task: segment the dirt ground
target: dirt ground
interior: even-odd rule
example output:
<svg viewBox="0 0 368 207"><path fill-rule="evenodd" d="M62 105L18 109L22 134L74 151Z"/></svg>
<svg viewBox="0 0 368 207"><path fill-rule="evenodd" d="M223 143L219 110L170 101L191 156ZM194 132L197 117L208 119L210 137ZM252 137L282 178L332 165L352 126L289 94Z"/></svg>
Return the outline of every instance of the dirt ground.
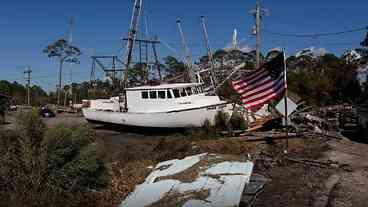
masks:
<svg viewBox="0 0 368 207"><path fill-rule="evenodd" d="M352 142L349 140L343 140L338 142L336 141L329 141L328 143L331 148L332 149L324 153L324 158L337 161L340 163L345 164L350 166L350 170L340 172L336 172L336 176L340 179L337 184L331 193L331 197L329 203L331 207L361 206L367 206L368 200L368 145L363 143Z"/></svg>
<svg viewBox="0 0 368 207"><path fill-rule="evenodd" d="M347 139L342 140L322 138L318 136L312 136L290 140L288 154L282 154L285 144L284 139L272 144L264 142L248 143L245 138L231 138L201 139L187 132L169 131L162 132L158 131L152 132L122 129L118 127L110 127L92 126L97 138L101 141L105 149L105 158L108 165L121 166L120 174L113 177L117 180L116 187L120 189L122 185L125 186L122 193L115 195L115 204L119 204L134 188L134 185L141 183L148 172L146 167L163 160L183 157L189 155L203 152L244 155L255 160L255 167L254 172L263 175L270 180L254 201L253 206L326 206L330 207L367 206L368 200L368 145L351 141ZM61 123L66 125L87 124L83 117L70 114L59 114L57 118L45 119L46 126L51 127ZM326 165L316 165L291 161L296 160L312 160L324 163L331 163Z"/></svg>

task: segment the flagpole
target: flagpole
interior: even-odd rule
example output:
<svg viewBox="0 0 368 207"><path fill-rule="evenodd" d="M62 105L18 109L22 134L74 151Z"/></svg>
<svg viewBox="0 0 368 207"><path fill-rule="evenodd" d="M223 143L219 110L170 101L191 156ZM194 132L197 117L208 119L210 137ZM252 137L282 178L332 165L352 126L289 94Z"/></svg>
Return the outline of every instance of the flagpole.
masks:
<svg viewBox="0 0 368 207"><path fill-rule="evenodd" d="M288 112L287 95L287 70L286 61L285 50L283 51L284 63L284 80L285 88L284 97L285 115L285 125L286 147L285 152L287 152L289 143L288 128Z"/></svg>

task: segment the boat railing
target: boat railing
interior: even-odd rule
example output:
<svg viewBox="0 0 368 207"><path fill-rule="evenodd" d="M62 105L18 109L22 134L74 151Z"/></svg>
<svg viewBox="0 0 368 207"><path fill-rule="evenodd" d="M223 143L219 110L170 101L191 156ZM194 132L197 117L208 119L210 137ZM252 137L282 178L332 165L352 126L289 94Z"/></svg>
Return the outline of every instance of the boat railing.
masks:
<svg viewBox="0 0 368 207"><path fill-rule="evenodd" d="M119 99L120 111L122 112L126 112L128 111L127 104L127 100L126 95L127 94L123 93L121 95L120 93Z"/></svg>

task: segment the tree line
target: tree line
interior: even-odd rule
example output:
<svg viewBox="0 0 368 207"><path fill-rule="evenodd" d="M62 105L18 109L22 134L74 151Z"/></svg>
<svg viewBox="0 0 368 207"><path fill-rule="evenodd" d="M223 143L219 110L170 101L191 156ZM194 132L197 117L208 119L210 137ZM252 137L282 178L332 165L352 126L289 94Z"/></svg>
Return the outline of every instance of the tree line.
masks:
<svg viewBox="0 0 368 207"><path fill-rule="evenodd" d="M289 90L296 93L310 104L317 105L326 105L345 102L352 103L359 103L368 100L368 85L361 85L357 79L357 69L368 64L368 34L361 43L361 47L354 50L359 53L360 58L355 59L346 54L339 57L333 54L328 53L318 56L314 56L307 53L287 57L288 75ZM107 98L112 95L116 95L116 87L113 86L111 81L96 80L92 83L88 81L66 85L62 89L60 93L61 103L69 104L69 100L75 103L80 103L82 99L101 98ZM245 63L244 69L250 70L255 68L255 51L250 51L244 52L236 49L226 50L221 49L214 52L214 62L217 69L217 79L222 80L228 75L226 72L231 71L234 65ZM172 56L163 57L163 62L160 66L164 82L183 82L187 81L185 63ZM0 93L11 97L11 104L26 104L27 91L26 87L19 83L2 80L0 83ZM39 106L47 103L52 104L57 103L58 95L56 92L52 91L48 93L39 86L35 85L30 88L32 105ZM150 75L146 70L147 67L141 64L135 64L129 70L128 74L131 85L138 85L147 80ZM66 41L59 40L48 46L44 52L50 57L60 57L59 54L64 53L63 47L71 48ZM228 83L227 83L217 91L220 95L226 98L234 98L234 92ZM195 65L200 68L204 68L209 67L209 59L207 55L200 57ZM270 60L281 51L273 50L260 56L263 62ZM158 84L156 76L151 74L151 81L144 83L149 84ZM67 52L66 57L72 57L73 62L78 63L78 58ZM73 51L77 51L79 56L79 49L73 46Z"/></svg>

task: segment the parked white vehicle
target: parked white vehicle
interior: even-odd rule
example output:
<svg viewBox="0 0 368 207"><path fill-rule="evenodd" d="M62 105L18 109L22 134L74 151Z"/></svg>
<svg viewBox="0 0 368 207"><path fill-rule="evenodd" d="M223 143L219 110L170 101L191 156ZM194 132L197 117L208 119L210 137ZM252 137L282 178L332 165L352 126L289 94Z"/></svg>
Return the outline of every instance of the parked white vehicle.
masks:
<svg viewBox="0 0 368 207"><path fill-rule="evenodd" d="M225 101L221 101L218 96L209 96L204 93L202 84L196 83L181 83L179 84L165 84L157 86L145 86L129 88L125 88L126 99L119 97L113 97L109 99L85 100L84 103L83 113L86 119L91 122L95 122L117 124L131 126L147 127L170 128L198 127L202 126L205 120L213 121L218 111L222 111L231 113L232 106Z"/></svg>

